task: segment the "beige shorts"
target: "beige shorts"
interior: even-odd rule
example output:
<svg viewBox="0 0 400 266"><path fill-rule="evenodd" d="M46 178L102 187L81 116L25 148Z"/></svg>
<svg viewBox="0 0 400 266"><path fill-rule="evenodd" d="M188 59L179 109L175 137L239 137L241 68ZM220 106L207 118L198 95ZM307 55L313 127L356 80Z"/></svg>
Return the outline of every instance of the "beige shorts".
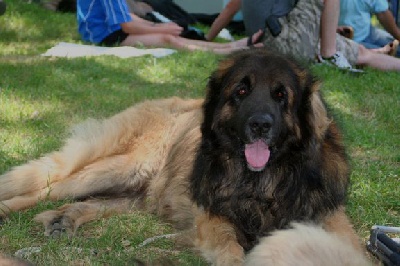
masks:
<svg viewBox="0 0 400 266"><path fill-rule="evenodd" d="M323 0L299 0L295 8L285 17L279 18L282 28L281 33L275 38L269 34L266 34L264 42L265 47L273 49L284 54L289 54L302 59L314 60L319 52L320 36L320 19L323 6ZM342 52L349 62L350 64L355 65L358 57L358 53L359 45L355 42L337 34L336 41L337 51Z"/></svg>

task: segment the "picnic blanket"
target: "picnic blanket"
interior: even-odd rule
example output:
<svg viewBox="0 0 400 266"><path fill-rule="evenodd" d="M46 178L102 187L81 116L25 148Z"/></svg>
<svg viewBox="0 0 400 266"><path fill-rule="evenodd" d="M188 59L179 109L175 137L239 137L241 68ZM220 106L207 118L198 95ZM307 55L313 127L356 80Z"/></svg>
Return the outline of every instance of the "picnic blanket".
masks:
<svg viewBox="0 0 400 266"><path fill-rule="evenodd" d="M92 56L109 55L113 55L122 58L136 57L146 55L151 55L155 57L164 57L176 52L177 51L173 49L161 48L145 49L125 46L119 47L103 47L91 45L85 45L72 43L60 42L55 46L46 51L42 56L66 57L71 58L77 57Z"/></svg>

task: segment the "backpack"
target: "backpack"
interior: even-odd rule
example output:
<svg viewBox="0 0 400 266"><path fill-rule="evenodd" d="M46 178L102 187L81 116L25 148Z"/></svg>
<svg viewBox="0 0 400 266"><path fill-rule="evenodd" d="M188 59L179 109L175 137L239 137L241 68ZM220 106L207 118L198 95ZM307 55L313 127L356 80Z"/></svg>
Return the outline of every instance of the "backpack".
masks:
<svg viewBox="0 0 400 266"><path fill-rule="evenodd" d="M197 22L196 19L174 2L171 0L140 0L150 5L153 9L153 10L158 12L172 21L180 25L181 26L193 24Z"/></svg>
<svg viewBox="0 0 400 266"><path fill-rule="evenodd" d="M195 17L191 15L171 0L140 0L143 2L152 7L153 11L147 13L143 18L150 21L157 22L167 22L171 21L176 23L184 29L180 36L185 38L199 40L205 40L204 33L200 30L190 25L198 22ZM128 0L131 1L136 1L134 0Z"/></svg>

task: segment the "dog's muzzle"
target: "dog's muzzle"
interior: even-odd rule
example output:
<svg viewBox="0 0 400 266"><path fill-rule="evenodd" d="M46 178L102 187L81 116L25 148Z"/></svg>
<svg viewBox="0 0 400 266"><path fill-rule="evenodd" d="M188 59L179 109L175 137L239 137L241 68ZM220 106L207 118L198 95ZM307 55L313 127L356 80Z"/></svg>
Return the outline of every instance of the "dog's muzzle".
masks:
<svg viewBox="0 0 400 266"><path fill-rule="evenodd" d="M255 114L248 119L246 126L246 134L250 141L251 141L258 139L265 139L270 131L273 124L273 119L272 115L268 114Z"/></svg>

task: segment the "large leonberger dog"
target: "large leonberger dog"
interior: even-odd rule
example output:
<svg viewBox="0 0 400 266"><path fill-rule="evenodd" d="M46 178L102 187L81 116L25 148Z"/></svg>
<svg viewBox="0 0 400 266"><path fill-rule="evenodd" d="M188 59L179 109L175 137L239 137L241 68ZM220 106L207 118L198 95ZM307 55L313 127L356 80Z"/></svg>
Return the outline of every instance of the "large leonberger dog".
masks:
<svg viewBox="0 0 400 266"><path fill-rule="evenodd" d="M73 134L60 150L13 169L0 177L0 206L3 216L10 212L27 208L42 200L77 199L75 203L65 205L56 210L45 211L35 217L45 225L45 234L52 235L65 231L72 236L79 225L94 219L135 209L152 212L173 223L176 228L195 232L194 243L207 260L218 265L241 265L245 256L261 239L275 230L290 228L292 222L313 223L351 243L356 249L360 250L358 239L344 211L344 207L349 180L349 168L341 135L335 122L329 114L319 92L319 81L295 60L255 49L232 54L221 62L208 81L206 100L186 100L175 98L142 102L104 121L91 120L75 128Z"/></svg>

